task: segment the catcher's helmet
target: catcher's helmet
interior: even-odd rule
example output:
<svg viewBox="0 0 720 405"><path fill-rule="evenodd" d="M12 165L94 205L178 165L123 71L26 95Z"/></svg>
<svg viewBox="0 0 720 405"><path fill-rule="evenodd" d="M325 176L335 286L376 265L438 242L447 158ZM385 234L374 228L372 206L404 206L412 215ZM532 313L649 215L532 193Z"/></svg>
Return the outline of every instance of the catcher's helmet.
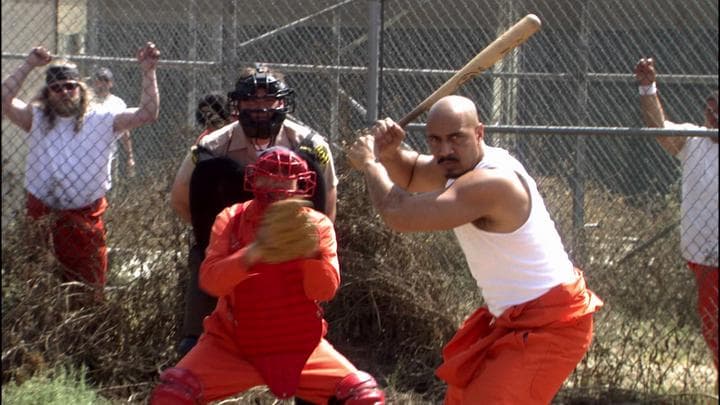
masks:
<svg viewBox="0 0 720 405"><path fill-rule="evenodd" d="M260 67L241 76L236 83L234 91L228 93L228 98L233 104L245 134L249 137L254 138L269 139L272 145L287 114L294 112L294 91L287 84L265 68ZM278 108L241 108L240 102L259 99L273 100L278 99L283 100L283 105ZM261 96L257 95L257 90L262 87L265 91L265 95Z"/></svg>
<svg viewBox="0 0 720 405"><path fill-rule="evenodd" d="M309 169L307 162L290 149L278 145L265 150L254 164L248 164L245 170L244 186L247 191L251 191L258 201L268 203L293 196L300 197L312 197L316 184L316 173ZM264 181L257 181L262 177ZM289 183L295 180L295 184Z"/></svg>

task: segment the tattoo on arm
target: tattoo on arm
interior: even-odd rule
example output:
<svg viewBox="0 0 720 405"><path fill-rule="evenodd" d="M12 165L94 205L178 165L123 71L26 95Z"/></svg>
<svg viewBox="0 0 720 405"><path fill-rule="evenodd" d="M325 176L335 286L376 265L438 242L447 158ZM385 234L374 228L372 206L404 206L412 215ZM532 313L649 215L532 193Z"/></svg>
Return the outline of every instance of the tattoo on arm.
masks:
<svg viewBox="0 0 720 405"><path fill-rule="evenodd" d="M385 197L388 192L384 184L376 178L368 176L366 176L366 183L368 191L372 204L376 209L381 210L384 204Z"/></svg>
<svg viewBox="0 0 720 405"><path fill-rule="evenodd" d="M386 171L382 165L376 164L369 170L365 172L365 178L368 191L373 207L382 214L385 214L387 210L398 207L407 192L392 183Z"/></svg>

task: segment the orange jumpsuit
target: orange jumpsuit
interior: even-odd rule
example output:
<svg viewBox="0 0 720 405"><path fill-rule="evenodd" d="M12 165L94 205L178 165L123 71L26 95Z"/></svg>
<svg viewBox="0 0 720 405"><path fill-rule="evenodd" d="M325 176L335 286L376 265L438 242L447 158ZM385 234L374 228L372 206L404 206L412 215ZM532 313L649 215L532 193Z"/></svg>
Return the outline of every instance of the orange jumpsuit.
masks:
<svg viewBox="0 0 720 405"><path fill-rule="evenodd" d="M63 281L80 281L101 288L106 284L108 263L106 234L102 216L108 205L104 197L97 200L88 207L73 209L58 210L50 208L29 192L26 207L28 216L33 219L38 220L51 215L50 233L53 243L55 257L66 267L62 277Z"/></svg>
<svg viewBox="0 0 720 405"><path fill-rule="evenodd" d="M213 401L239 393L258 385L268 385L276 396L284 399L294 395L315 403L324 404L334 395L338 381L358 370L324 339L327 327L322 310L316 301L327 301L333 297L339 285L339 265L336 252L337 246L332 222L323 214L307 208L315 222L319 233L319 254L313 259L299 259L277 264L259 263L247 268L243 258L248 245L253 241L262 213L259 204L253 200L227 208L217 216L204 262L200 269L200 286L208 293L219 298L217 306L211 315L204 319L204 331L195 347L175 367L189 370L200 380L204 400Z"/></svg>
<svg viewBox="0 0 720 405"><path fill-rule="evenodd" d="M581 272L577 271L579 277L574 283L556 286L540 297L505 310L497 319L484 307L480 308L467 319L453 338L443 349L443 363L436 371L437 376L449 384L444 404L548 404L587 351L591 342L593 321L592 316L602 305L602 301L591 291L587 289Z"/></svg>
<svg viewBox="0 0 720 405"><path fill-rule="evenodd" d="M718 267L707 266L691 262L687 262L688 266L695 276L696 282L698 288L697 309L701 323L701 330L707 344L712 351L714 364L717 370L718 366Z"/></svg>

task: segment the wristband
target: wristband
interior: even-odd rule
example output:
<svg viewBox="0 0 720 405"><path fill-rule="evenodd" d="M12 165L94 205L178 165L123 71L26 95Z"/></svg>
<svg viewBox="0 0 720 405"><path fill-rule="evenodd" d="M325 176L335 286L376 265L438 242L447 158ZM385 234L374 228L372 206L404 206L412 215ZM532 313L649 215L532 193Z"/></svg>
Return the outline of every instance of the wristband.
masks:
<svg viewBox="0 0 720 405"><path fill-rule="evenodd" d="M639 93L641 96L645 96L656 95L657 93L657 89L656 84L657 83L653 82L649 85L641 85L638 87Z"/></svg>

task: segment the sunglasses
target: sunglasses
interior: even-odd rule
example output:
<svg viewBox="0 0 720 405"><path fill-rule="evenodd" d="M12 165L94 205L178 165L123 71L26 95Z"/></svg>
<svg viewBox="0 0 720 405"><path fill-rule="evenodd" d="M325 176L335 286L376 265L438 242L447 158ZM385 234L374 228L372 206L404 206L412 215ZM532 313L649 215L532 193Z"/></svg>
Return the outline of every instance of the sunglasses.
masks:
<svg viewBox="0 0 720 405"><path fill-rule="evenodd" d="M52 91L56 93L59 93L63 91L73 91L79 87L79 84L76 82L65 82L67 83L57 84L52 84L47 87Z"/></svg>

